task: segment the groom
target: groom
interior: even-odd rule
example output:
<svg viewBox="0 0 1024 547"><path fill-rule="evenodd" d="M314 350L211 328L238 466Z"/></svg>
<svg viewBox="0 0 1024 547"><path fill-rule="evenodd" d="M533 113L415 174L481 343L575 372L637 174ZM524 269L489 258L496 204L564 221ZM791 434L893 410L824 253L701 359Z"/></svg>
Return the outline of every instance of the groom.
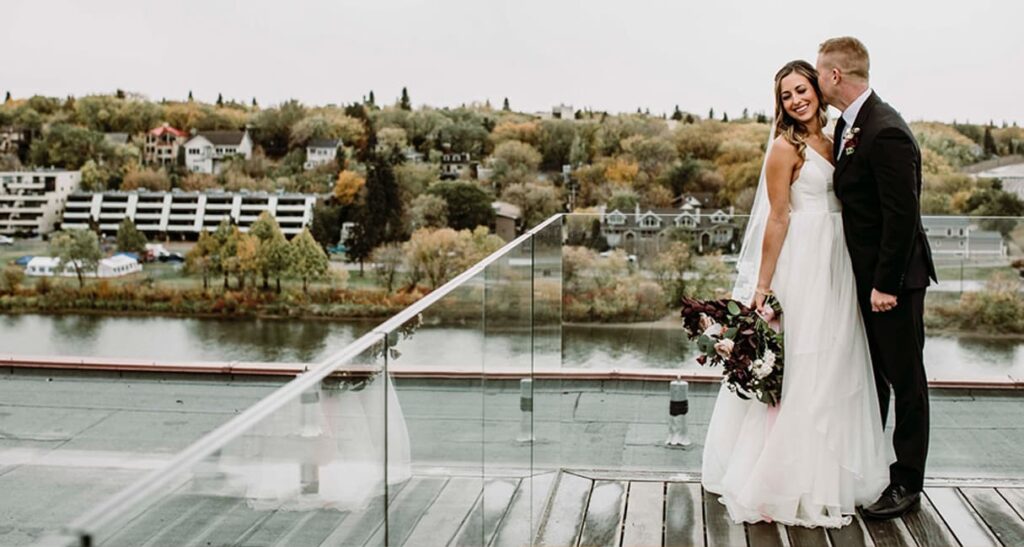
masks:
<svg viewBox="0 0 1024 547"><path fill-rule="evenodd" d="M929 407L926 376L923 364L924 329L923 316L925 289L936 278L930 250L920 218L921 154L912 133L900 115L869 88L869 55L863 44L853 37L829 39L820 45L817 66L820 87L826 101L843 112L834 133L834 192L841 201L845 236L856 279L858 298L865 322L883 423L887 420L891 392L895 394L894 446L897 460L890 467L890 484L878 501L862 510L865 516L882 519L898 517L918 504L922 490L929 435Z"/></svg>

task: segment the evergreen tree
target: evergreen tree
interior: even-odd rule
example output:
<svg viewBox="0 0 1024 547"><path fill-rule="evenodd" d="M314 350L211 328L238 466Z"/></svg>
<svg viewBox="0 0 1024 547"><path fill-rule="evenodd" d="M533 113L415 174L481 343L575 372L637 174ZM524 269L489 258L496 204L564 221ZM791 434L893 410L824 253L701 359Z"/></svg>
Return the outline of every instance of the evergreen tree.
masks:
<svg viewBox="0 0 1024 547"><path fill-rule="evenodd" d="M5 99L4 101L5 103L9 103L12 99L12 97L10 91L7 91L5 95ZM506 99L506 103L507 105L507 101Z"/></svg>
<svg viewBox="0 0 1024 547"><path fill-rule="evenodd" d="M684 122L688 124L692 124L696 121L693 115L688 113L684 118Z"/></svg>
<svg viewBox="0 0 1024 547"><path fill-rule="evenodd" d="M742 112L742 119L747 120L745 119L749 119L749 112L747 108L744 108Z"/></svg>
<svg viewBox="0 0 1024 547"><path fill-rule="evenodd" d="M375 98L373 90L370 90L369 95L368 102L367 104L372 107L375 106Z"/></svg>
<svg viewBox="0 0 1024 547"><path fill-rule="evenodd" d="M116 236L116 244L119 251L135 253L142 253L146 251L145 246L148 241L145 235L137 229L135 225L131 219L126 217L119 225Z"/></svg>
<svg viewBox="0 0 1024 547"><path fill-rule="evenodd" d="M997 154L996 144L992 135L991 130L991 124L990 126L986 126L984 134L983 147L984 153L989 156Z"/></svg>
<svg viewBox="0 0 1024 547"><path fill-rule="evenodd" d="M768 123L768 119L766 115L762 112L760 112L759 114L758 112L756 119L757 119L757 123L766 124Z"/></svg>
<svg viewBox="0 0 1024 547"><path fill-rule="evenodd" d="M188 101L191 102L195 99L193 99L193 94L191 90L189 90L188 97Z"/></svg>
<svg viewBox="0 0 1024 547"><path fill-rule="evenodd" d="M125 99L126 97L124 90L123 90L119 88L115 90L115 97L118 99Z"/></svg>
<svg viewBox="0 0 1024 547"><path fill-rule="evenodd" d="M412 109L410 98L406 87L403 87L400 102L400 109L408 111L411 111Z"/></svg>
<svg viewBox="0 0 1024 547"><path fill-rule="evenodd" d="M191 273L199 273L203 280L203 287L204 293L208 288L210 275L219 273L219 263L217 260L220 245L219 242L211 233L204 230L200 234L198 241L186 255L186 270Z"/></svg>
<svg viewBox="0 0 1024 547"><path fill-rule="evenodd" d="M269 290L269 278L274 277L276 281L276 293L281 293L280 279L288 268L290 256L290 248L286 239L280 229L278 222L270 213L265 211L259 217L250 228L249 234L257 238L259 242L257 254L263 290Z"/></svg>
<svg viewBox="0 0 1024 547"><path fill-rule="evenodd" d="M397 150L377 150L376 139L372 139L367 151L367 174L365 188L365 198L355 213L355 227L346 245L349 260L360 263L361 268L374 249L380 245L400 240L404 234L404 228L402 220L403 210L399 187L393 168L401 159Z"/></svg>
<svg viewBox="0 0 1024 547"><path fill-rule="evenodd" d="M508 98L506 96L503 101L503 105L502 110L507 112L511 111ZM8 101L10 96L8 92Z"/></svg>
<svg viewBox="0 0 1024 547"><path fill-rule="evenodd" d="M251 106L254 108L258 108L258 106L257 101L255 97L252 98Z"/></svg>
<svg viewBox="0 0 1024 547"><path fill-rule="evenodd" d="M223 107L224 104L222 94L218 93L216 104L219 107Z"/></svg>
<svg viewBox="0 0 1024 547"><path fill-rule="evenodd" d="M680 110L678 105L675 105L674 111L672 115L671 119L676 121L680 121L683 119L683 115L681 111Z"/></svg>
<svg viewBox="0 0 1024 547"><path fill-rule="evenodd" d="M708 120L714 120L715 116L713 107L709 109L708 118Z"/></svg>
<svg viewBox="0 0 1024 547"><path fill-rule="evenodd" d="M723 122L729 122L729 120L728 116L726 112L723 112L722 119Z"/></svg>

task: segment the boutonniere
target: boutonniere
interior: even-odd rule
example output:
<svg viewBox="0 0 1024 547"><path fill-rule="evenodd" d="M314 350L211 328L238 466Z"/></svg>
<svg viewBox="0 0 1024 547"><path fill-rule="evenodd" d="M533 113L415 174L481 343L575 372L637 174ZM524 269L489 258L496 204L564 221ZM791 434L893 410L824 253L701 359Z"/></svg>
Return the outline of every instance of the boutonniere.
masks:
<svg viewBox="0 0 1024 547"><path fill-rule="evenodd" d="M842 138L843 140L843 152L847 157L854 153L859 142L859 136L860 128L856 127L850 127L845 130Z"/></svg>

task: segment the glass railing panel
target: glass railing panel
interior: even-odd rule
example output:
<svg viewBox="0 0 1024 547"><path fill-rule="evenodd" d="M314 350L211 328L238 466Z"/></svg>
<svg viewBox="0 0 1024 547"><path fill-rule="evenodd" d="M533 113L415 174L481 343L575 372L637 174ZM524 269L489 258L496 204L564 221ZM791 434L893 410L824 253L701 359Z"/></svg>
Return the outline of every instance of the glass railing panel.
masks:
<svg viewBox="0 0 1024 547"><path fill-rule="evenodd" d="M384 371L385 349L383 336L371 334L240 414L175 457L173 461L77 520L67 531L83 545L286 544L383 545L387 530L385 498L399 488L409 472L408 462L391 457L392 466L384 466L394 428L385 402L394 396L394 387Z"/></svg>
<svg viewBox="0 0 1024 547"><path fill-rule="evenodd" d="M421 300L415 310L407 310L378 329L388 338L387 366L396 389L387 406L390 428L389 456L394 460L407 462L410 472L389 504L389 545L415 545L446 544L457 539L465 544L476 544L483 523L482 514L478 507L483 489L483 391L485 274L482 267L463 275Z"/></svg>

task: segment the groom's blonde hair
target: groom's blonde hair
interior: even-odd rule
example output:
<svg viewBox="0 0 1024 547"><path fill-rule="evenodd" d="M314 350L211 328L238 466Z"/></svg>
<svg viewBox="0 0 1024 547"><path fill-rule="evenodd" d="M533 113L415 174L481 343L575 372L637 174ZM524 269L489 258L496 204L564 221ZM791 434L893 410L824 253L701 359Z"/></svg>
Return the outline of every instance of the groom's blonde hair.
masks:
<svg viewBox="0 0 1024 547"><path fill-rule="evenodd" d="M855 77L867 81L869 77L870 60L868 52L863 43L856 38L847 36L829 39L819 45L819 55L824 56L824 63L828 69L839 68L844 75Z"/></svg>

